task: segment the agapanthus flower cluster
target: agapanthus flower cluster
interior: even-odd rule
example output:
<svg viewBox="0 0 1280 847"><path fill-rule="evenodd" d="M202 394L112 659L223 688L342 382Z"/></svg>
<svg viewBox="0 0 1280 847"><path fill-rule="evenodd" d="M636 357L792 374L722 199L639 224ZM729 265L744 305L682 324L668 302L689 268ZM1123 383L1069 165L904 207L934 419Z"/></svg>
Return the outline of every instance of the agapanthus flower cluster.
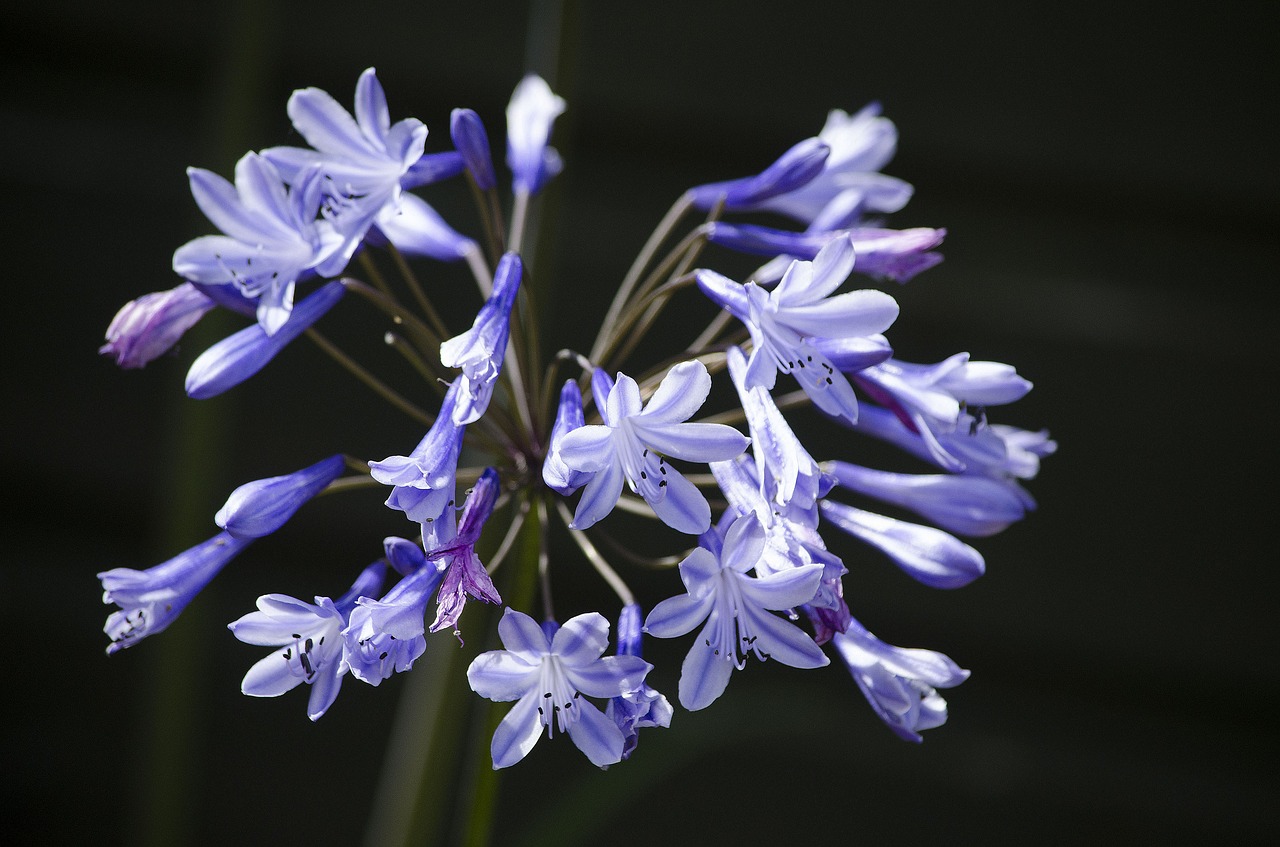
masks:
<svg viewBox="0 0 1280 847"><path fill-rule="evenodd" d="M808 671L839 659L880 719L910 741L947 720L944 690L969 675L943 653L885 644L851 614L843 579L851 569L880 567L885 559L931 588L960 588L985 572L984 557L964 540L998 533L1036 507L1023 485L1056 447L1046 434L990 422L994 408L1020 399L1032 386L1011 367L958 353L934 365L904 361L888 340L900 308L883 283L902 284L939 263L940 228L891 229L883 219L908 203L912 185L881 172L896 151L897 129L873 104L852 115L835 109L818 135L798 142L758 173L692 187L679 197L621 281L590 351L543 347L531 303L539 281L521 248L541 195L564 165L549 141L566 103L535 75L518 84L505 117L510 196L504 197L484 120L471 109L454 110L444 145L417 119L393 117L373 69L359 76L352 112L317 88L294 92L287 112L306 147L274 147L244 155L231 181L204 169L188 170L192 196L216 230L176 249L172 264L180 284L128 303L111 323L102 352L135 369L169 351L206 314L217 308L242 314L248 325L194 357L185 383L191 398L215 397L253 376L304 335L405 416L405 439L377 458L338 454L237 488L214 516L218 534L154 568L101 573L111 654L162 630L251 542L276 533L313 498L377 492L406 519L403 537L385 538L373 564L333 562L319 585L351 585L338 599L267 594L229 629L239 641L271 649L243 677L244 694L276 697L306 682L311 720L331 709L348 674L371 686L414 667L430 638L476 637L465 610L474 600L503 607L496 633L504 649L481 652L465 673L479 696L514 703L491 739L494 768L523 760L541 737L565 733L592 763L605 768L635 753L642 729L669 726L676 709L651 683L645 638L680 639L687 649L673 700L686 710L710 708L754 658ZM388 342L424 379L417 385L390 384L343 353L315 328L322 319L354 321ZM435 262L463 262L483 301L469 327L446 327L431 299L455 294L432 286ZM475 238L461 233L432 208L432 193L446 180L466 180L480 217ZM664 331L662 362L637 361L634 350L672 305L705 318L705 330L686 339ZM551 575L582 580L584 559L603 587L597 608L556 609ZM627 581L628 567L668 567L668 595L637 599ZM918 473L867 465L866 436L902 449ZM805 418L829 428L840 448L816 459L791 424ZM710 263L736 253L760 256L764 263L746 278L719 272ZM642 545L626 537L644 517L653 521ZM568 554L547 544L552 531L575 542ZM503 599L516 584L537 586L525 596Z"/></svg>

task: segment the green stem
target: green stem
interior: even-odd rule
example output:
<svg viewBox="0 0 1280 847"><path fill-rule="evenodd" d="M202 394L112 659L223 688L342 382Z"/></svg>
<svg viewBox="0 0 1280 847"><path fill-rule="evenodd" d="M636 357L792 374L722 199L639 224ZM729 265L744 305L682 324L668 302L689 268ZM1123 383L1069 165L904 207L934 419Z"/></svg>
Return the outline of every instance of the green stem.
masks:
<svg viewBox="0 0 1280 847"><path fill-rule="evenodd" d="M436 419L393 390L342 351L314 328L308 328L305 332L307 336L340 365L394 406L425 425L430 426Z"/></svg>

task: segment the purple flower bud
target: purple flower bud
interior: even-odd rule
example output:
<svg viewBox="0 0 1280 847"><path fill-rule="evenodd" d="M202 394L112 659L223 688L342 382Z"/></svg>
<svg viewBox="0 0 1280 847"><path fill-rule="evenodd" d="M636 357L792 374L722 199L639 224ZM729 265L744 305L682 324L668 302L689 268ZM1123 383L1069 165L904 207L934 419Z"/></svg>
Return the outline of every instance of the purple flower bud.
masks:
<svg viewBox="0 0 1280 847"><path fill-rule="evenodd" d="M116 603L121 608L108 617L104 631L112 640L106 651L110 654L134 645L143 638L164 630L176 619L185 607L252 539L238 539L224 531L212 538L185 551L160 565L141 571L127 568L118 568L97 574L104 588L103 603Z"/></svg>
<svg viewBox="0 0 1280 847"><path fill-rule="evenodd" d="M570 469L564 462L559 452L560 443L564 436L584 425L584 416L580 390L574 380L567 380L561 391L557 414L550 438L548 453L543 465L543 479L547 486L564 496L568 496L594 478L594 473Z"/></svg>
<svg viewBox="0 0 1280 847"><path fill-rule="evenodd" d="M1026 508L1014 482L981 476L936 474L905 474L884 472L834 460L824 466L824 470L834 476L841 487L888 503L907 508L946 530L963 535L976 536L994 535L1025 516Z"/></svg>
<svg viewBox="0 0 1280 847"><path fill-rule="evenodd" d="M506 110L507 128L507 163L513 174L513 188L516 192L531 195L538 193L548 180L558 174L563 166L557 151L547 145L554 120L565 110L565 101L553 93L547 83L539 76L530 74L519 83Z"/></svg>
<svg viewBox="0 0 1280 847"><path fill-rule="evenodd" d="M426 562L426 555L420 544L398 537L386 537L384 541L384 551L387 560L400 575L406 576L414 572Z"/></svg>
<svg viewBox="0 0 1280 847"><path fill-rule="evenodd" d="M795 145L759 174L743 178L707 184L690 189L689 195L695 207L704 210L712 209L723 197L726 209L737 210L747 208L782 194L786 194L803 186L820 174L830 152L829 146L816 137L804 140Z"/></svg>
<svg viewBox="0 0 1280 847"><path fill-rule="evenodd" d="M319 493L331 482L341 475L345 466L342 455L335 455L292 474L259 480L242 485L233 492L214 518L216 524L236 538L259 538L274 532L284 525L303 504Z"/></svg>
<svg viewBox="0 0 1280 847"><path fill-rule="evenodd" d="M111 355L119 366L125 368L141 368L172 348L186 331L199 321L204 314L214 307L214 302L190 283L184 283L167 291L150 293L125 304L111 321L106 333L106 343L98 350L102 354Z"/></svg>
<svg viewBox="0 0 1280 847"><path fill-rule="evenodd" d="M941 530L894 519L825 499L819 505L824 518L851 535L879 549L891 558L897 566L914 579L933 588L948 589L963 587L985 572L985 562L978 551Z"/></svg>
<svg viewBox="0 0 1280 847"><path fill-rule="evenodd" d="M451 115L450 131L453 142L479 189L487 192L496 186L496 178L492 162L489 140L482 121L475 111L468 109L454 109Z"/></svg>
<svg viewBox="0 0 1280 847"><path fill-rule="evenodd" d="M941 243L946 234L946 229L920 228L901 230L862 228L794 232L753 225L716 222L708 226L708 240L734 250L758 255L777 256L776 260L765 265L753 278L760 284L768 283L781 278L791 260L813 260L825 245L838 238L850 238L856 258L854 272L879 279L887 279L903 283L942 261L942 255L931 251Z"/></svg>
<svg viewBox="0 0 1280 847"><path fill-rule="evenodd" d="M243 382L258 372L288 344L313 324L340 300L345 292L344 285L335 281L323 286L294 307L287 321L273 335L268 335L260 324L250 326L213 345L198 357L189 370L186 382L186 391L193 399L206 399L217 395Z"/></svg>

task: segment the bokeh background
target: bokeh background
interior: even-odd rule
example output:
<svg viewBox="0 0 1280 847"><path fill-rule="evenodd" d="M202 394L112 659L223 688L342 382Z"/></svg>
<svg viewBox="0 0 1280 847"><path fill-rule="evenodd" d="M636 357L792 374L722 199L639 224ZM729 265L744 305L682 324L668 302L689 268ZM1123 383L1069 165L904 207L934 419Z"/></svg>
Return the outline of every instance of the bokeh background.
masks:
<svg viewBox="0 0 1280 847"><path fill-rule="evenodd" d="M301 343L250 383L205 404L182 397L182 374L201 347L237 324L209 322L176 353L141 372L121 372L94 351L110 318L126 299L171 286L170 251L209 228L190 200L183 168L196 164L228 175L243 150L296 142L283 108L291 90L314 84L348 104L359 71L376 65L395 118L417 115L432 129L428 150L446 150L449 109L474 107L499 141L508 93L527 67L544 72L570 105L554 136L568 166L547 195L534 272L554 293L545 332L559 346L585 346L612 289L668 204L691 184L750 173L822 125L827 109L880 100L902 135L890 172L918 188L895 226L947 226L946 262L899 290L904 315L890 336L903 358L929 362L958 351L1015 364L1037 389L997 420L1051 430L1061 447L1030 487L1042 509L999 537L980 541L989 574L959 593L930 592L842 538L829 539L853 571L845 584L856 615L889 642L944 650L975 674L949 697L952 721L917 746L902 743L876 720L841 667L811 673L753 664L713 707L646 735L634 760L600 774L566 742L544 743L498 783L494 844L587 844L612 836L687 845L716 842L1229 843L1274 835L1277 780L1274 508L1277 273L1275 3L1113 4L760 2L652 3L332 2L49 2L6 9L0 154L6 258L0 580L10 655L4 688L3 829L23 844L393 844L401 825L385 806L400 793L424 816L471 802L468 770L409 780L422 738L465 745L463 722L422 718L449 658L373 689L352 681L320 723L306 721L301 693L265 702L240 696L239 677L259 655L223 629L265 592L336 593L403 523L371 497L326 498L240 557L166 634L107 660L96 571L157 563L212 533L210 517L237 483L294 469L337 450L378 459L416 443L417 429ZM609 601L569 552L555 573L565 616ZM430 197L458 228L476 230L466 192L454 185ZM439 270L440 289L460 316L477 306L465 276ZM673 694L682 645L655 645L658 686ZM818 441L818 457L856 458L860 441ZM717 252L707 258L732 271L742 260ZM461 835L427 828L441 844Z"/></svg>

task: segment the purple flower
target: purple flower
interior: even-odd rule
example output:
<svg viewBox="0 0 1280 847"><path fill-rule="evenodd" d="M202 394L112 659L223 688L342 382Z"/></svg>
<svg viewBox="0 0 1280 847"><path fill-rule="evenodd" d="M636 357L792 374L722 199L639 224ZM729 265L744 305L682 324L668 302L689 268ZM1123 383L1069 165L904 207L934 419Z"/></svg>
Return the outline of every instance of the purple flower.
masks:
<svg viewBox="0 0 1280 847"><path fill-rule="evenodd" d="M425 608L440 584L444 570L444 564L428 560L410 574L403 577L378 600L365 596L357 598L342 632L346 660L353 675L375 687L396 672L408 671L425 650Z"/></svg>
<svg viewBox="0 0 1280 847"><path fill-rule="evenodd" d="M561 391L556 417L549 440L548 453L543 465L543 479L547 486L564 496L568 496L591 480L595 474L569 469L560 454L560 447L565 436L585 424L581 393L575 381L567 379Z"/></svg>
<svg viewBox="0 0 1280 847"><path fill-rule="evenodd" d="M461 448L465 427L454 422L454 408L463 384L463 380L456 380L447 392L436 420L422 440L409 456L392 456L381 461L369 463L372 478L383 484L394 486L386 505L404 512L411 520L426 525L439 518L454 502L455 483L458 457ZM424 527L424 537L430 533Z"/></svg>
<svg viewBox="0 0 1280 847"><path fill-rule="evenodd" d="M622 731L593 704L580 696L614 698L638 690L652 666L634 655L601 656L608 643L608 622L597 612L576 616L559 628L551 621L542 629L527 615L508 608L498 626L504 649L480 654L470 665L466 674L473 692L493 701L518 701L497 727L491 746L493 769L505 768L522 760L536 744L545 726L549 738L559 731L567 734L592 763L602 768L621 761L625 743Z"/></svg>
<svg viewBox="0 0 1280 847"><path fill-rule="evenodd" d="M818 138L831 149L820 174L793 190L759 203L760 207L785 214L818 230L830 230L851 226L867 213L890 213L900 210L911 197L913 189L907 182L879 173L896 152L897 132L892 122L881 116L879 103L873 103L851 116L842 110L831 110Z"/></svg>
<svg viewBox="0 0 1280 847"><path fill-rule="evenodd" d="M237 539L224 531L189 549L164 563L142 571L126 568L117 568L97 574L104 588L103 603L116 603L121 608L108 617L104 630L112 642L106 650L110 654L134 645L143 638L164 630L176 619L186 606L252 539Z"/></svg>
<svg viewBox="0 0 1280 847"><path fill-rule="evenodd" d="M206 399L217 395L245 381L264 367L286 346L313 324L340 300L345 293L344 285L335 281L325 285L304 299L291 313L287 321L274 334L270 334L259 324L252 325L218 342L206 350L193 362L186 379L186 393L194 399Z"/></svg>
<svg viewBox="0 0 1280 847"><path fill-rule="evenodd" d="M752 278L759 284L770 283L782 277L792 259L812 260L824 246L834 240L847 238L852 242L857 259L854 272L880 279L887 279L902 283L942 261L942 255L931 251L941 243L947 233L944 229L920 228L897 230L867 227L812 231L799 233L752 225L716 222L708 226L708 240L738 251L776 257L756 272Z"/></svg>
<svg viewBox="0 0 1280 847"><path fill-rule="evenodd" d="M302 505L315 496L342 474L345 464L342 455L335 455L292 474L254 481L238 487L215 516L215 524L237 538L259 538L274 532L284 525Z"/></svg>
<svg viewBox="0 0 1280 847"><path fill-rule="evenodd" d="M605 716L618 726L624 737L624 744L621 756L623 760L628 759L637 747L639 729L651 727L668 727L674 711L665 697L646 683L642 683L639 687L631 691L611 698L606 707ZM633 603L625 606L619 616L617 634L617 655L641 657L642 621L640 605Z"/></svg>
<svg viewBox="0 0 1280 847"><path fill-rule="evenodd" d="M664 600L651 609L643 630L659 638L681 637L706 621L683 663L679 687L679 700L686 709L697 710L710 706L724 691L734 668L743 669L746 657L753 653L762 660L772 658L791 667L814 669L830 662L810 637L793 624L768 612L799 606L813 599L823 575L822 565L805 565L767 576L746 576L760 562L765 546L765 531L753 514L738 517L729 528L719 552L697 547L678 566L687 593Z"/></svg>
<svg viewBox="0 0 1280 847"><path fill-rule="evenodd" d="M824 518L851 535L879 549L891 558L899 568L916 580L931 587L943 589L958 588L968 584L985 572L985 561L978 551L947 533L937 529L891 518L825 499L819 505Z"/></svg>
<svg viewBox="0 0 1280 847"><path fill-rule="evenodd" d="M556 150L547 145L554 120L565 110L565 101L553 93L547 83L539 76L531 74L525 77L514 91L506 112L507 126L507 163L513 174L513 191L529 195L537 194L549 179L558 174L562 168L562 162Z"/></svg>
<svg viewBox="0 0 1280 847"><path fill-rule="evenodd" d="M904 474L879 471L844 462L835 461L825 464L825 470L833 476L841 487L913 511L948 531L970 536L987 536L994 535L1025 516L1027 510L1017 483L982 476L937 474Z"/></svg>
<svg viewBox="0 0 1280 847"><path fill-rule="evenodd" d="M829 297L848 276L854 265L854 249L849 239L836 239L823 248L812 262L794 261L776 288L769 292L750 281L744 287L710 270L697 270L697 284L712 300L726 308L748 327L754 345L746 370L745 385L773 389L778 371L792 374L816 406L831 415L842 417L851 422L857 419L857 399L848 381L810 341L815 337L838 339L873 335L886 329L897 317L898 306L891 296L875 290L860 290Z"/></svg>
<svg viewBox="0 0 1280 847"><path fill-rule="evenodd" d="M453 422L460 425L474 422L484 414L501 371L508 340L510 316L522 278L523 268L519 255L509 252L503 256L496 268L492 293L477 315L471 329L442 343L440 353L441 361L446 367L461 368L463 372L456 382L462 383L452 413Z"/></svg>
<svg viewBox="0 0 1280 847"><path fill-rule="evenodd" d="M726 210L750 209L779 196L795 191L812 180L822 171L830 153L828 145L818 138L810 138L796 144L764 170L753 176L698 186L690 190L688 195L696 208L708 210L723 199Z"/></svg>
<svg viewBox="0 0 1280 847"><path fill-rule="evenodd" d="M450 131L453 142L478 188L482 191L488 191L496 187L496 177L494 171L488 137L480 117L472 109L454 109L451 114Z"/></svg>
<svg viewBox="0 0 1280 847"><path fill-rule="evenodd" d="M568 468L596 474L583 491L572 525L574 529L586 529L610 513L618 501L624 481L650 505L661 520L673 528L689 534L703 533L710 525L710 508L704 496L678 471L668 466L660 454L697 462L719 461L737 456L750 441L726 425L684 422L701 407L710 390L711 378L704 364L695 360L676 365L668 372L647 405L642 406L639 387L633 379L621 373L606 400L595 398L605 424L584 426L567 433L560 442L560 455Z"/></svg>
<svg viewBox="0 0 1280 847"><path fill-rule="evenodd" d="M246 297L257 300L257 320L269 336L279 331L288 319L293 306L295 282L312 275L335 276L344 269L351 253L343 251L342 239L326 221L316 221L322 189L319 171L309 170L299 175L288 193L279 172L267 159L250 152L237 163L235 186L210 171L194 168L187 169L192 193L201 210L225 235L200 237L179 248L173 256L173 270L190 281L208 286L233 286Z"/></svg>
<svg viewBox="0 0 1280 847"><path fill-rule="evenodd" d="M455 538L427 553L427 558L443 560L447 567L438 593L437 616L430 628L431 633L450 628L458 635L457 623L465 605L467 595L491 604L500 604L502 600L474 549L485 523L492 512L499 490L499 474L492 468L486 468L466 500Z"/></svg>
<svg viewBox="0 0 1280 847"><path fill-rule="evenodd" d="M216 303L189 282L185 282L172 289L148 294L127 303L117 312L106 332L106 343L99 349L99 353L112 356L121 368L141 368L171 349L186 331L196 324Z"/></svg>
<svg viewBox="0 0 1280 847"><path fill-rule="evenodd" d="M854 619L846 632L835 635L833 642L867 700L880 718L902 739L920 743L920 732L942 725L947 719L946 702L935 689L954 687L968 678L969 672L960 668L946 655L931 650L898 648L880 641Z"/></svg>
<svg viewBox="0 0 1280 847"><path fill-rule="evenodd" d="M242 694L259 697L276 697L305 682L311 687L307 710L311 721L318 720L335 700L348 667L344 657L344 643L340 633L358 597L378 591L385 573L385 563L379 560L363 570L349 591L336 601L317 595L314 605L283 594L264 595L257 600L258 611L245 615L227 626L238 639L249 644L286 648L271 653L252 666L242 681Z"/></svg>

